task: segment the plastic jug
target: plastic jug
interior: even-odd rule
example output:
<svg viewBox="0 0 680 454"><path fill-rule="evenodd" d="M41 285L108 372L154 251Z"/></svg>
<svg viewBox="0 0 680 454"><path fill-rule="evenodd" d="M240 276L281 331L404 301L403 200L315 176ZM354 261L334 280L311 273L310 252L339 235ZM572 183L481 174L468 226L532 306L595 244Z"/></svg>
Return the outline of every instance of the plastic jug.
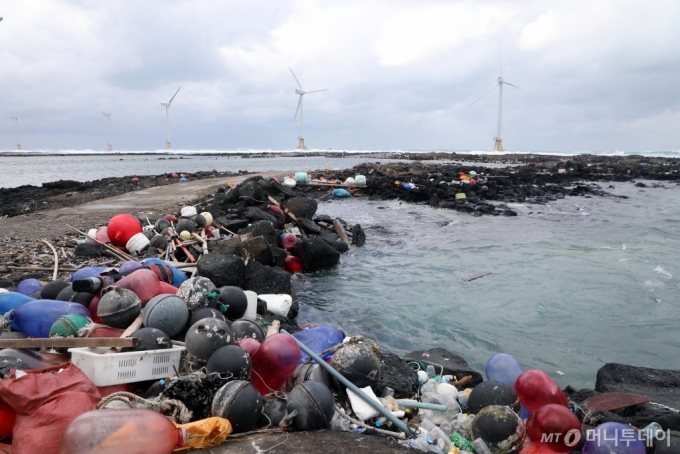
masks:
<svg viewBox="0 0 680 454"><path fill-rule="evenodd" d="M170 454L175 448L184 445L186 438L186 433L184 429L178 428L165 416L152 410L144 409L122 409L118 410L97 410L84 413L73 420L66 428L61 438L58 450L59 454Z"/></svg>
<svg viewBox="0 0 680 454"><path fill-rule="evenodd" d="M133 272L119 281L115 283L116 287L124 288L133 291L140 299L142 303L143 307L146 302L158 294L160 280L157 275L153 271L145 269L140 269Z"/></svg>
<svg viewBox="0 0 680 454"><path fill-rule="evenodd" d="M80 304L53 300L38 300L29 302L10 312L9 319L24 333L31 337L38 338L45 338L49 337L50 329L56 320L63 315L76 314L91 318L91 314L87 307Z"/></svg>
<svg viewBox="0 0 680 454"><path fill-rule="evenodd" d="M297 367L300 360L301 351L296 341L289 335L279 333L268 337L263 341L260 347L255 353L252 358L252 368L251 379L254 385L261 395L265 395L279 390Z"/></svg>

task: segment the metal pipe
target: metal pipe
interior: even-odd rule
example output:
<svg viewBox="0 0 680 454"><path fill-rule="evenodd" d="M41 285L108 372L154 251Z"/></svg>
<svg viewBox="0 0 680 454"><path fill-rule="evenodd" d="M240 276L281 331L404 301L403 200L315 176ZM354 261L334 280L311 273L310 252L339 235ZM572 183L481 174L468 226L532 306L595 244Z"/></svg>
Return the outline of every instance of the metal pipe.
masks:
<svg viewBox="0 0 680 454"><path fill-rule="evenodd" d="M406 436L411 437L415 435L413 431L404 423L393 415L390 411L383 407L381 403L377 402L371 398L359 388L352 383L343 376L297 339L291 336L298 344L301 350L305 352L311 359L315 361L343 384L390 421L400 430L406 434ZM280 332L286 334L291 335L285 330L281 328Z"/></svg>
<svg viewBox="0 0 680 454"><path fill-rule="evenodd" d="M420 408L439 411L443 412L447 411L447 407L445 405L416 401L408 399L397 399L396 401L399 406L409 408Z"/></svg>

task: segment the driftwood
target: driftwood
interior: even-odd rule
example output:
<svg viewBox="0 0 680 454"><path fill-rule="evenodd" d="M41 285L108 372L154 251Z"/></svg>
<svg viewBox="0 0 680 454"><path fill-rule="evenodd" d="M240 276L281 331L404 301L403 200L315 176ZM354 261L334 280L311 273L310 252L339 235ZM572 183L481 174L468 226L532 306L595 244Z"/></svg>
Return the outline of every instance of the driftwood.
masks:
<svg viewBox="0 0 680 454"><path fill-rule="evenodd" d="M140 313L136 319L132 323L121 335L119 339L129 338L133 333L140 329L143 323L143 315ZM108 354L121 352L119 347L113 347L106 352Z"/></svg>
<svg viewBox="0 0 680 454"><path fill-rule="evenodd" d="M40 338L18 339L0 339L0 349L11 348L69 348L92 347L115 347L119 348L126 347L135 347L138 342L138 338L59 338L55 337L53 338Z"/></svg>

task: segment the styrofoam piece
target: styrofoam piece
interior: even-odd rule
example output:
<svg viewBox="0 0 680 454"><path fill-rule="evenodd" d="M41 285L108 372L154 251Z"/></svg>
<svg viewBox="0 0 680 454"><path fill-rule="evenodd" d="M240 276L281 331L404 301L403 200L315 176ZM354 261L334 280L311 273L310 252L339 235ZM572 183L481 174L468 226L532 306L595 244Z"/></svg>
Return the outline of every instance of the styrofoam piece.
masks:
<svg viewBox="0 0 680 454"><path fill-rule="evenodd" d="M186 207L182 207L180 211L182 219L183 218L188 218L192 216L197 214L197 210L196 207L192 206L184 206Z"/></svg>
<svg viewBox="0 0 680 454"><path fill-rule="evenodd" d="M150 242L148 238L142 233L137 233L129 239L126 245L126 249L131 253L135 254L140 252L148 246Z"/></svg>
<svg viewBox="0 0 680 454"><path fill-rule="evenodd" d="M283 185L287 187L294 187L296 186L296 182L294 179L290 178L286 178L283 182Z"/></svg>
<svg viewBox="0 0 680 454"><path fill-rule="evenodd" d="M346 389L350 402L352 408L358 419L364 421L375 417L380 414L376 409L371 406L349 388ZM380 401L374 393L370 386L364 388L360 388L366 395L381 405Z"/></svg>
<svg viewBox="0 0 680 454"><path fill-rule="evenodd" d="M274 314L279 315L283 317L287 317L293 301L291 296L286 294L259 294L258 298L266 302L268 311Z"/></svg>
<svg viewBox="0 0 680 454"><path fill-rule="evenodd" d="M245 320L255 321L257 314L257 301L258 295L252 291L246 290L244 292L247 298L248 302L247 308L245 313L241 319L247 319Z"/></svg>
<svg viewBox="0 0 680 454"><path fill-rule="evenodd" d="M105 386L166 378L174 375L179 368L181 353L186 348L181 346L174 346L170 349L140 351L110 354L106 354L108 347L88 348L72 348L68 350L72 355L71 362L79 368L97 386Z"/></svg>

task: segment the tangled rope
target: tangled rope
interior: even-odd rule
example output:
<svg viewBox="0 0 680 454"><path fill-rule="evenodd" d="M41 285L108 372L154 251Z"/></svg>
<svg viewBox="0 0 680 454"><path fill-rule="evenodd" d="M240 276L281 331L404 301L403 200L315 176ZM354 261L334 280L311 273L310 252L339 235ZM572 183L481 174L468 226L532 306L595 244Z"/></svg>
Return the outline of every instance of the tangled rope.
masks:
<svg viewBox="0 0 680 454"><path fill-rule="evenodd" d="M126 392L117 392L109 395L104 398L97 404L96 408L101 409L110 403L115 401L120 402L126 405L130 408L147 408L170 416L174 420L183 424L188 423L191 419L192 413L181 401L173 399L167 399L156 402L148 400L134 394Z"/></svg>
<svg viewBox="0 0 680 454"><path fill-rule="evenodd" d="M362 421L353 418L346 413L343 408L336 404L336 410L343 418L356 425L367 429L371 429L382 435L389 437L393 437L401 439L405 439L406 437L404 433L385 430L374 427L367 424Z"/></svg>

